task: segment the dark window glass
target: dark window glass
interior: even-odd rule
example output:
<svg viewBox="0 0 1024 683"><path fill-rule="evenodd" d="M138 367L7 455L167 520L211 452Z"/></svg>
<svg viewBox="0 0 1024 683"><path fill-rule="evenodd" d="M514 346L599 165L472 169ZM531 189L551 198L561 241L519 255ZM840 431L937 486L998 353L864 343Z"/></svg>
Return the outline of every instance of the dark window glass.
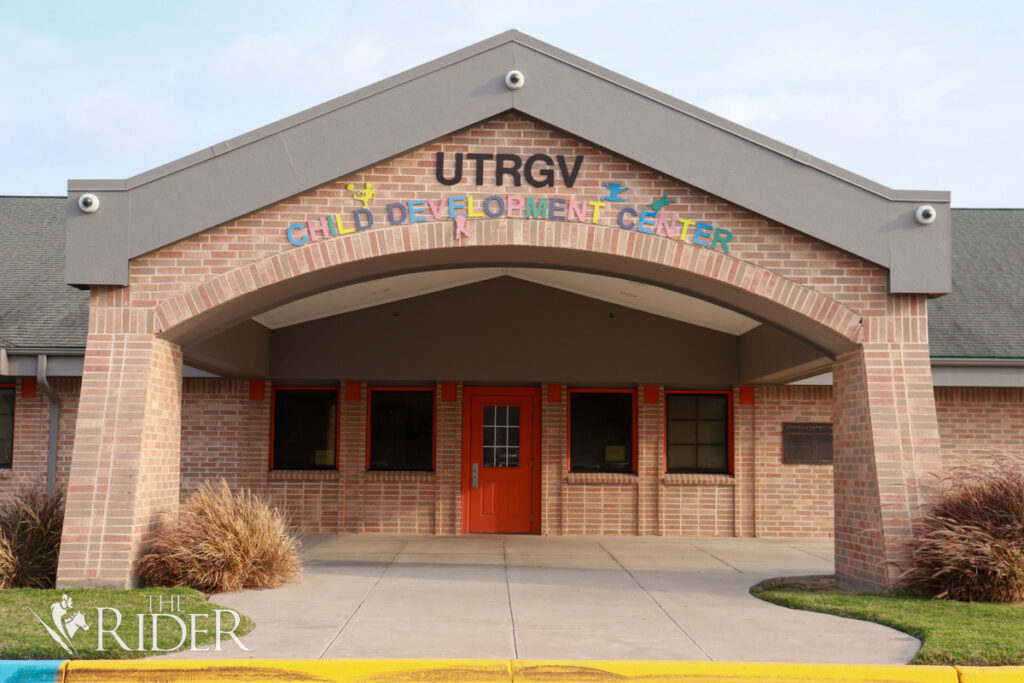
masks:
<svg viewBox="0 0 1024 683"><path fill-rule="evenodd" d="M15 395L14 388L10 387L0 388L0 468L12 468L13 442L14 399Z"/></svg>
<svg viewBox="0 0 1024 683"><path fill-rule="evenodd" d="M570 392L570 463L572 472L633 472L634 398L633 393L610 393Z"/></svg>
<svg viewBox="0 0 1024 683"><path fill-rule="evenodd" d="M371 390L370 427L370 457L369 468L375 470L433 470L434 392L429 390Z"/></svg>
<svg viewBox="0 0 1024 683"><path fill-rule="evenodd" d="M833 432L831 423L783 423L783 464L833 464Z"/></svg>
<svg viewBox="0 0 1024 683"><path fill-rule="evenodd" d="M274 392L274 426L273 469L299 470L314 469L336 469L338 389L279 389Z"/></svg>
<svg viewBox="0 0 1024 683"><path fill-rule="evenodd" d="M666 399L667 437L667 471L671 473L729 473L729 439L728 406L729 396L725 394L667 394Z"/></svg>

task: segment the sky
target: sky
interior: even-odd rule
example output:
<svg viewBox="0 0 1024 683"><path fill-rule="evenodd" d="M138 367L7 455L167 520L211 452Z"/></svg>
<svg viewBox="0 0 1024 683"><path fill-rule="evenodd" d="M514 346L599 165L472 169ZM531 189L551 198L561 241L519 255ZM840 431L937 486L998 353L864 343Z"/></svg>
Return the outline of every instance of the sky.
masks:
<svg viewBox="0 0 1024 683"><path fill-rule="evenodd" d="M896 189L950 190L955 207L1024 207L1024 3L987 0L904 2L898 0L831 2L709 0L701 2L518 0L514 3L457 0L346 2L294 0L283 2L193 0L113 2L0 0L0 195L64 195L68 179L127 178L513 28L870 179Z"/></svg>

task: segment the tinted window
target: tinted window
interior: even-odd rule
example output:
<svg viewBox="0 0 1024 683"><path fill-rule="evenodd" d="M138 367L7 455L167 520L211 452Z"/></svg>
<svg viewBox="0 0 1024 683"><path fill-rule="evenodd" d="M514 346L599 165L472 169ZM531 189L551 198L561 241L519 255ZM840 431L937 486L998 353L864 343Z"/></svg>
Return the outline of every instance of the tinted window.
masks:
<svg viewBox="0 0 1024 683"><path fill-rule="evenodd" d="M0 468L12 468L13 441L14 399L14 387L2 387L0 391Z"/></svg>
<svg viewBox="0 0 1024 683"><path fill-rule="evenodd" d="M338 389L279 389L274 391L274 418L273 469L336 469Z"/></svg>
<svg viewBox="0 0 1024 683"><path fill-rule="evenodd" d="M369 467L375 470L433 470L434 391L430 390L378 390L370 391L370 450Z"/></svg>
<svg viewBox="0 0 1024 683"><path fill-rule="evenodd" d="M667 394L666 399L667 445L667 471L671 473L729 473L729 425L728 418L729 398L728 394Z"/></svg>
<svg viewBox="0 0 1024 683"><path fill-rule="evenodd" d="M634 393L612 393L570 392L570 469L575 472L633 472Z"/></svg>

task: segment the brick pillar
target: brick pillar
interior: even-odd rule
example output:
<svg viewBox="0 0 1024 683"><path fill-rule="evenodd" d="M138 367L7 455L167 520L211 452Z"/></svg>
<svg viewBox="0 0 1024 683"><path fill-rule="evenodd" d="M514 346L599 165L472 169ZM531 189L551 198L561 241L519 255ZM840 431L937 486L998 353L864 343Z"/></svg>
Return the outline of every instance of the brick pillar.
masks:
<svg viewBox="0 0 1024 683"><path fill-rule="evenodd" d="M128 292L99 287L93 295L78 418L67 495L67 506L57 578L58 587L94 587L122 589L132 586L134 565L161 514L177 509L179 493L181 404L181 351L176 345L159 339L144 331L146 315L117 305Z"/></svg>
<svg viewBox="0 0 1024 683"><path fill-rule="evenodd" d="M659 531L659 511L658 498L661 474L664 461L664 390L663 386L643 385L638 390L638 443L637 464L638 486L637 535L657 535Z"/></svg>
<svg viewBox="0 0 1024 683"><path fill-rule="evenodd" d="M926 304L923 296L889 296L887 315L864 319L862 347L839 356L834 365L835 419L835 500L836 572L841 586L877 589L890 585L905 567L909 558L901 542L910 532L915 517L927 502L927 487L942 466L928 346Z"/></svg>
<svg viewBox="0 0 1024 683"><path fill-rule="evenodd" d="M567 469L567 392L566 385L556 384L545 384L542 389L541 406L541 465L542 469L541 498L541 534L546 535L564 535L566 529L563 518L564 502L564 485Z"/></svg>
<svg viewBox="0 0 1024 683"><path fill-rule="evenodd" d="M367 458L366 448L367 390L366 383L345 381L342 385L341 430L341 478L343 482L341 506L343 510L343 522L339 529L345 533L359 533L363 531L364 509L364 488ZM351 397L349 393L350 386L353 391Z"/></svg>
<svg viewBox="0 0 1024 683"><path fill-rule="evenodd" d="M755 405L742 405L740 401L740 388L736 387L733 392L733 473L735 486L734 493L734 536L751 537L756 535L755 520L757 509L755 497L755 469L756 465L755 450ZM751 390L755 397L755 402L759 403L760 388Z"/></svg>
<svg viewBox="0 0 1024 683"><path fill-rule="evenodd" d="M463 454L462 411L462 383L454 383L454 395L445 401L445 381L437 384L435 396L436 415L435 494L435 534L462 534L462 476Z"/></svg>

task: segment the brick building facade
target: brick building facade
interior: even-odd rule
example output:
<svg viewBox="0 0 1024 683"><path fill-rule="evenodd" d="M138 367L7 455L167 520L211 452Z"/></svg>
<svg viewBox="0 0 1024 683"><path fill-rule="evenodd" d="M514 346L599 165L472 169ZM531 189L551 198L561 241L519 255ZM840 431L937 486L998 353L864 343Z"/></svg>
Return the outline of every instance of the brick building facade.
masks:
<svg viewBox="0 0 1024 683"><path fill-rule="evenodd" d="M67 283L89 289L83 343L57 343L58 330L15 330L31 340L4 348L0 378L13 409L10 467L0 469L4 489L47 476L69 493L58 580L61 585L128 586L148 532L198 484L221 479L262 493L303 532L448 534L481 533L779 536L836 536L837 572L848 585L884 586L904 559L898 543L926 498L926 482L977 448L1019 448L1022 396L1011 371L971 388L940 387L929 334L929 300L950 291L951 214L946 193L888 190L513 32L170 165L125 181L71 181L68 198L48 201L67 209ZM67 290L67 307L85 313L85 295ZM510 69L529 76L522 89L505 86ZM41 204L24 210L37 231L44 223Z"/></svg>

